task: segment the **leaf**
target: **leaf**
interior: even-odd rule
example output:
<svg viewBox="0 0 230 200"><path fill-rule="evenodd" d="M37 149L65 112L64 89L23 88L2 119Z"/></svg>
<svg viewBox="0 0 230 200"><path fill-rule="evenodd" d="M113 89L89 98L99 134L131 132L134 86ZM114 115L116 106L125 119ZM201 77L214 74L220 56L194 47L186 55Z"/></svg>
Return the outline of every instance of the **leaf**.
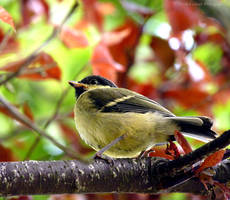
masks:
<svg viewBox="0 0 230 200"><path fill-rule="evenodd" d="M19 118L18 118L8 110L5 106L1 105L0 106L0 112L13 119L19 122L24 125L24 122ZM23 106L23 111L26 112L27 112L27 114L25 113L27 116L28 118L28 115L33 115L31 114L29 114L29 108L25 108L25 103ZM11 105L14 106L17 108L20 106L17 105ZM24 110L27 109L27 111ZM29 116L31 117L33 116ZM27 126L26 124L25 126Z"/></svg>
<svg viewBox="0 0 230 200"><path fill-rule="evenodd" d="M175 131L174 135L176 140L182 148L186 155L187 154L189 153L192 152L192 148L186 139L179 131Z"/></svg>
<svg viewBox="0 0 230 200"><path fill-rule="evenodd" d="M139 83L134 80L130 78L128 78L127 83L127 88L131 90L141 94L151 99L157 99L158 97L157 90L153 85L152 83Z"/></svg>
<svg viewBox="0 0 230 200"><path fill-rule="evenodd" d="M150 45L154 52L154 59L160 64L163 69L163 73L170 67L172 67L175 61L175 56L174 52L170 47L167 40L162 39L158 37L153 36L151 41Z"/></svg>
<svg viewBox="0 0 230 200"><path fill-rule="evenodd" d="M69 48L84 48L88 46L89 44L86 35L81 31L73 28L69 28L65 27L66 28L63 28L61 32L60 37L64 44Z"/></svg>
<svg viewBox="0 0 230 200"><path fill-rule="evenodd" d="M34 117L32 112L28 104L28 103L25 102L23 105L23 111L26 116L33 121L34 121Z"/></svg>
<svg viewBox="0 0 230 200"><path fill-rule="evenodd" d="M16 197L12 197L8 200L33 200L33 197L31 196L20 196Z"/></svg>
<svg viewBox="0 0 230 200"><path fill-rule="evenodd" d="M149 17L153 15L154 13L155 12L151 10L147 7L145 7L139 4L129 1L121 1L122 6L124 7L126 11L137 13L143 16L144 17Z"/></svg>
<svg viewBox="0 0 230 200"><path fill-rule="evenodd" d="M103 30L103 21L104 17L103 16L100 12L97 7L98 3L98 1L96 0L84 0L83 2L82 0L84 13L83 19L88 22L88 23L93 24L101 31Z"/></svg>
<svg viewBox="0 0 230 200"><path fill-rule="evenodd" d="M103 43L107 46L110 46L118 44L124 40L129 34L130 36L130 32L131 32L129 28L119 31L110 32L106 32L102 34L102 39L101 39Z"/></svg>
<svg viewBox="0 0 230 200"><path fill-rule="evenodd" d="M4 8L0 6L0 20L1 20L6 23L10 25L13 29L15 31L16 31L15 26L13 20L11 16Z"/></svg>
<svg viewBox="0 0 230 200"><path fill-rule="evenodd" d="M207 157L201 165L196 171L196 175L197 174L203 171L204 169L212 167L216 165L221 162L225 152L225 150L220 150L216 152Z"/></svg>
<svg viewBox="0 0 230 200"><path fill-rule="evenodd" d="M22 0L21 3L22 21L24 23L21 23L25 26L29 25L30 23L36 20L39 16L44 15L47 21L49 17L49 6L45 0Z"/></svg>
<svg viewBox="0 0 230 200"><path fill-rule="evenodd" d="M0 50L0 54L4 54L8 53L15 52L19 49L19 44L17 40L16 39L15 35L13 36L9 36L8 34L4 34L3 30L1 28L0 31L0 42L1 46ZM4 44L1 42L6 41L6 43Z"/></svg>
<svg viewBox="0 0 230 200"><path fill-rule="evenodd" d="M14 156L12 151L10 149L3 146L2 145L1 143L0 146L0 162L1 162L15 161L16 160Z"/></svg>
<svg viewBox="0 0 230 200"><path fill-rule="evenodd" d="M202 15L201 14L195 5L190 2L192 1L186 0L165 0L165 9L169 19L172 29L172 31L176 34L187 29L190 29L198 25L200 20L202 19Z"/></svg>
<svg viewBox="0 0 230 200"><path fill-rule="evenodd" d="M102 16L111 15L115 12L115 8L114 4L113 4L110 2L97 2L95 8L99 14L100 13Z"/></svg>
<svg viewBox="0 0 230 200"><path fill-rule="evenodd" d="M140 38L142 30L141 26L137 25L136 23L131 20L127 20L123 26L121 26L115 30L113 31L116 32L121 32L124 30L129 30L129 37L127 37L116 45L109 46L109 50L111 54L111 55L115 61L121 64L126 68L126 67L130 67L134 62L135 52L135 50Z"/></svg>
<svg viewBox="0 0 230 200"><path fill-rule="evenodd" d="M92 66L93 70L93 74L98 75L100 75L113 81L116 82L116 73L124 71L124 67L118 63L114 61L108 49L104 44L100 43L94 48L94 50L91 61Z"/></svg>
<svg viewBox="0 0 230 200"><path fill-rule="evenodd" d="M41 52L29 66L18 76L16 77L23 78L34 80L40 80L52 78L53 79L60 80L61 78L61 70L60 68L50 55L44 52ZM17 71L26 60L25 58L18 61L10 63L0 69L0 70L4 71L13 72Z"/></svg>
<svg viewBox="0 0 230 200"><path fill-rule="evenodd" d="M152 150L148 155L151 157L160 157L165 158L170 160L174 160L174 157L172 155L166 154L166 147L164 146L157 146L152 148L153 152Z"/></svg>
<svg viewBox="0 0 230 200"><path fill-rule="evenodd" d="M75 130L68 126L64 123L62 121L58 121L60 122L58 123L60 128L61 128L62 132L68 141L69 141L76 151L82 153L82 154L91 152L92 149L85 147L81 144L80 138L76 130Z"/></svg>

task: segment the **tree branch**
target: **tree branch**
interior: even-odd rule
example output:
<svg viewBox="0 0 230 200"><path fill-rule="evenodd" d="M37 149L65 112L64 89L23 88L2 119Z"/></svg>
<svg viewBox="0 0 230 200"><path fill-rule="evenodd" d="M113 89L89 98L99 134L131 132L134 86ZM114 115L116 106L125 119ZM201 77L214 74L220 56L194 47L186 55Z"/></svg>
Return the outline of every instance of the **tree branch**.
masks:
<svg viewBox="0 0 230 200"><path fill-rule="evenodd" d="M179 192L187 192L205 195L207 192L198 179L194 177L194 171L191 166L204 158L208 155L230 144L230 131L227 131L218 138L208 143L196 150L178 159L171 161L161 158L124 159L115 159L112 165L103 160L97 160L91 163L84 163L76 160L68 161L36 161L14 162L4 162L0 163L0 195L5 196L11 195L44 194L80 193L94 193L117 192L128 193L132 192L139 193L144 193ZM224 161L222 164L214 168L216 172L214 179L220 182L225 182L230 180L230 161ZM196 182L196 186L188 187Z"/></svg>

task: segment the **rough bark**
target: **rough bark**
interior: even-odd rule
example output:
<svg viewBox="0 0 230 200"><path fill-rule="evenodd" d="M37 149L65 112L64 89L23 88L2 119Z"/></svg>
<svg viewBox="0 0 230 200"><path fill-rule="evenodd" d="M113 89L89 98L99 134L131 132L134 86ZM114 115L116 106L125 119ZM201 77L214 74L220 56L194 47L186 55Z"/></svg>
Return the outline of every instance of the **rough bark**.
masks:
<svg viewBox="0 0 230 200"><path fill-rule="evenodd" d="M14 162L4 162L0 163L0 195L4 196L24 194L51 194L74 193L101 193L110 192L128 193L132 192L139 193L145 193L180 192L186 192L202 194L208 194L198 178L194 178L194 171L191 166L203 159L212 153L226 146L230 143L230 131L227 131L218 138L206 144L200 148L184 156L172 161L161 158L122 159L117 159L111 164L104 160L97 160L91 163L86 163L74 160L62 161L36 161ZM224 183L229 181L230 175L230 161L223 161L223 163L214 169L217 173L213 178L218 181Z"/></svg>

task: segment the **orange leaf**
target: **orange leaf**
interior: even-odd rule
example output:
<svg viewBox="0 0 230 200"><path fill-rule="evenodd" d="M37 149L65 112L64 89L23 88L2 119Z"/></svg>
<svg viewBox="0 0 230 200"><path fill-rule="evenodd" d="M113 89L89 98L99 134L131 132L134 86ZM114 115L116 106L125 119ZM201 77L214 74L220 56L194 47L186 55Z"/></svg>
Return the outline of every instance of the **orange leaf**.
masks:
<svg viewBox="0 0 230 200"><path fill-rule="evenodd" d="M189 153L192 152L192 148L186 139L179 131L175 131L174 135L176 140L182 148L186 155L187 154Z"/></svg>
<svg viewBox="0 0 230 200"><path fill-rule="evenodd" d="M216 165L220 162L221 162L225 152L225 150L220 150L216 152L207 157L201 165L200 168L199 167L196 171L196 174L200 173L202 171L207 168L212 167Z"/></svg>
<svg viewBox="0 0 230 200"><path fill-rule="evenodd" d="M174 157L172 155L166 154L166 150L165 146L156 146L152 148L153 152L152 150L148 155L151 157L160 157L165 158L170 160L174 160Z"/></svg>
<svg viewBox="0 0 230 200"><path fill-rule="evenodd" d="M18 77L21 78L25 78L35 80L39 80L51 78L58 80L62 79L61 78L61 71L58 65L57 64L50 55L44 52L41 52L35 59ZM17 71L26 60L25 58L18 61L10 63L0 69L1 70L6 71L13 72Z"/></svg>
<svg viewBox="0 0 230 200"><path fill-rule="evenodd" d="M1 20L6 23L10 25L13 29L15 31L16 31L13 20L11 16L4 8L0 6L0 20Z"/></svg>
<svg viewBox="0 0 230 200"><path fill-rule="evenodd" d="M61 39L66 46L70 48L83 48L89 46L88 41L84 33L80 31L72 28L63 28L60 35Z"/></svg>
<svg viewBox="0 0 230 200"><path fill-rule="evenodd" d="M107 15L112 15L115 11L115 6L110 2L97 2L96 5L96 7L95 7L98 12L102 15L104 16Z"/></svg>
<svg viewBox="0 0 230 200"><path fill-rule="evenodd" d="M119 72L124 70L124 67L118 63L114 61L107 47L103 44L99 43L95 48L92 56L91 63L93 68L93 72L94 74L103 76L111 80L116 82L116 72Z"/></svg>
<svg viewBox="0 0 230 200"><path fill-rule="evenodd" d="M130 33L130 29L128 28L120 31L109 32L105 32L103 35L102 33L102 39L101 39L104 44L108 46L114 45L119 43L123 41Z"/></svg>
<svg viewBox="0 0 230 200"><path fill-rule="evenodd" d="M165 0L165 7L167 15L168 15L169 21L172 27L173 32L176 34L187 29L192 28L197 25L202 17L201 13L199 11L195 5L189 0Z"/></svg>

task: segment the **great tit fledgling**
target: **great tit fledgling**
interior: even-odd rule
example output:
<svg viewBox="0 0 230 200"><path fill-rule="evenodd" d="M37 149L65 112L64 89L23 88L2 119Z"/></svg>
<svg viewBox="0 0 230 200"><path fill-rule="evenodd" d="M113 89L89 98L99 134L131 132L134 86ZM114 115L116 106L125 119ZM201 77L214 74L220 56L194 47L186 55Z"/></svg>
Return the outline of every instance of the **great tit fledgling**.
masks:
<svg viewBox="0 0 230 200"><path fill-rule="evenodd" d="M158 103L142 95L124 88L119 88L112 82L100 76L89 76L78 82L69 81L69 84L75 88L76 102L74 110L76 127L82 139L90 146L97 151L101 150L110 144L109 148L106 148L104 154L110 157L119 158L130 158L138 156L142 152L149 149L155 145L155 144L164 143L174 138L174 132L177 130L183 133L184 135L195 138L199 140L210 140L215 138L216 134L215 132L211 130L212 122L208 117L178 117L162 106Z"/></svg>

